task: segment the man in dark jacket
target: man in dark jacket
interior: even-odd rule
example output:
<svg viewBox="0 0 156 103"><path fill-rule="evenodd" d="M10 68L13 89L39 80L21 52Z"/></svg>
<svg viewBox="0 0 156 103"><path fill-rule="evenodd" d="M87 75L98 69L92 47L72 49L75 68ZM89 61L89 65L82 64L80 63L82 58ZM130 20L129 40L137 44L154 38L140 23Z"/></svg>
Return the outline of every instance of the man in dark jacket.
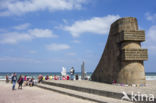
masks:
<svg viewBox="0 0 156 103"><path fill-rule="evenodd" d="M17 79L16 73L14 73L12 77L12 81L13 85L12 90L15 90L15 87Z"/></svg>

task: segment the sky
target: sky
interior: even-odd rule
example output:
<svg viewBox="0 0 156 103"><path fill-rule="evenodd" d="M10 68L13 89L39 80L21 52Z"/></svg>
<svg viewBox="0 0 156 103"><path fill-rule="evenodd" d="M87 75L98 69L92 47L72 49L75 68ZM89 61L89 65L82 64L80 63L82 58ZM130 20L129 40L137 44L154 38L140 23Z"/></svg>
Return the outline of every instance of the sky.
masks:
<svg viewBox="0 0 156 103"><path fill-rule="evenodd" d="M147 48L149 57L147 61L144 62L145 68L145 72L156 72L156 62L156 35L156 0L0 0L0 72L60 72L63 66L68 70L73 66L78 73L81 69L81 65L84 60L85 64L85 68L87 72L93 72L97 65L100 59L104 49L107 39L109 33L110 25L116 20L122 17L136 17L138 21L139 29L141 30L145 30L146 36L146 41L142 45L143 48Z"/></svg>

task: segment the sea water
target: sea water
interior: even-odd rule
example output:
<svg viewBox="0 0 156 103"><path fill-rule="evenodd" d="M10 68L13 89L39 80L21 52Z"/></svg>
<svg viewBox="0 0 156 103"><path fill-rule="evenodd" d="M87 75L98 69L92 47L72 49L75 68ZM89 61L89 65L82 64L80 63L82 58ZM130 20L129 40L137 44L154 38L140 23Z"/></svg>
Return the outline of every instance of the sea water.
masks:
<svg viewBox="0 0 156 103"><path fill-rule="evenodd" d="M149 72L147 73L146 74L146 80L156 80L156 72Z"/></svg>
<svg viewBox="0 0 156 103"><path fill-rule="evenodd" d="M18 72L16 73L19 78L19 75L21 75L25 76L26 75L31 78L33 77L36 81L37 79L40 74L44 76L49 75L47 76L52 76L56 75L57 76L61 76L61 73L59 72ZM156 80L156 72L147 72L146 75L146 80ZM10 72L0 72L0 80L5 80L5 76L7 75L11 77L11 75L14 73ZM86 73L87 78L90 79L90 78L92 74L92 72L87 72L89 73ZM81 72L77 72L77 73L74 74L76 75L77 74L79 77L80 79L81 77ZM70 76L70 73L68 73L66 74Z"/></svg>
<svg viewBox="0 0 156 103"><path fill-rule="evenodd" d="M34 78L36 81L39 75L43 75L45 78L46 75L50 76L54 76L55 75L61 77L61 72L16 72L18 78L20 75L26 76L25 75L29 78ZM14 73L12 72L0 72L0 80L5 80L6 75L10 76L8 77L11 78L11 75ZM89 73L86 73L86 76L89 80L90 78L92 73L91 72L87 72ZM79 76L79 78L81 78L81 74L82 73L78 72L74 74ZM70 76L70 73L69 72L66 74Z"/></svg>

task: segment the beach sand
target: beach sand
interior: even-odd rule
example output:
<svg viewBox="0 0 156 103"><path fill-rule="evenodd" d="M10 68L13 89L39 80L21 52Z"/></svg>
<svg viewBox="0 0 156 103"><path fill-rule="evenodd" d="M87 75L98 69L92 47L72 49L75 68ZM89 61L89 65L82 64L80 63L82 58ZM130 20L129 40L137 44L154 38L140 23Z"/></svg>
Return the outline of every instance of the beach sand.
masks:
<svg viewBox="0 0 156 103"><path fill-rule="evenodd" d="M32 87L26 86L28 87L23 87L23 89L22 90L18 90L17 87L18 86L16 83L16 90L14 91L12 91L12 86L9 82L9 84L7 84L4 82L0 82L0 103L95 103L90 101L77 98L65 95L55 92L42 89L36 87Z"/></svg>
<svg viewBox="0 0 156 103"><path fill-rule="evenodd" d="M41 89L37 87L28 87L30 86L23 87L22 91L17 89L18 85L16 83L16 90L14 91L12 91L12 84L10 83L6 84L4 81L0 81L0 103L96 103L90 101L81 99L74 97L66 95L51 91L43 89ZM136 92L137 93L139 91L141 93L154 94L152 95L156 96L156 80L152 80L154 81L147 81L147 83L145 87L133 87L129 86L129 87L118 86L102 83L93 82L89 81L73 81L75 82L69 81L54 81L57 83L61 83L73 85L77 85L82 86L88 88L92 88L96 89L105 90L117 92L127 91L125 92L129 93L132 91Z"/></svg>

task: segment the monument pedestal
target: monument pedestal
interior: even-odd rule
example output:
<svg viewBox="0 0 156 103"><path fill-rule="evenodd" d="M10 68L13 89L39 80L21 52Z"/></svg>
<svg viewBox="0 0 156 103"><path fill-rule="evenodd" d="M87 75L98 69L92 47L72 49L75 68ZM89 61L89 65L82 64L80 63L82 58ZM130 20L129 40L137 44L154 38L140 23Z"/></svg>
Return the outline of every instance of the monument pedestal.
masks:
<svg viewBox="0 0 156 103"><path fill-rule="evenodd" d="M106 46L100 61L92 75L92 80L95 81L108 83L112 83L112 81L117 81L117 83L128 84L145 84L146 81L145 76L143 60L147 60L148 56L147 49L142 49L141 46L141 42L145 41L145 32L141 30L138 30L138 27L136 18L130 17L126 17L128 18L122 18L114 22L111 26L110 32L108 38Z"/></svg>

